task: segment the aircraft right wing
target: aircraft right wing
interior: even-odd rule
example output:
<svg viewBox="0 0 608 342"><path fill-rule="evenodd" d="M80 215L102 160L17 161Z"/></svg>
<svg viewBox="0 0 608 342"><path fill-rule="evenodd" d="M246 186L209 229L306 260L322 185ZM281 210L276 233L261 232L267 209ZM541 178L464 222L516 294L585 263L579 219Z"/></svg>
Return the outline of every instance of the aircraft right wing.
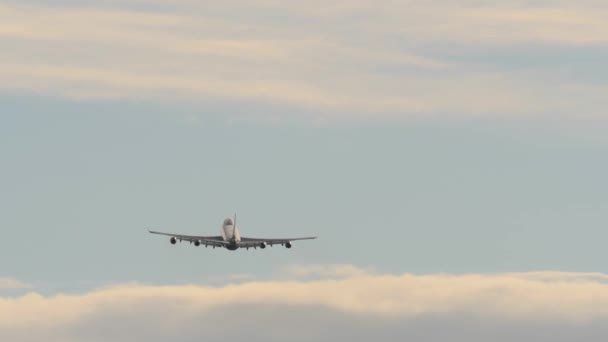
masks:
<svg viewBox="0 0 608 342"><path fill-rule="evenodd" d="M195 236L175 234L152 231L149 231L149 233L154 234L169 236L179 241L187 241L193 243L198 242L203 245L218 247L222 247L230 243L223 240L222 236Z"/></svg>
<svg viewBox="0 0 608 342"><path fill-rule="evenodd" d="M318 237L310 237L288 238L278 238L280 239L275 238L271 239L257 238L253 238L241 237L241 242L250 243L263 243L267 244L271 246L277 244L281 244L281 245L289 243L292 241L317 239L316 238Z"/></svg>

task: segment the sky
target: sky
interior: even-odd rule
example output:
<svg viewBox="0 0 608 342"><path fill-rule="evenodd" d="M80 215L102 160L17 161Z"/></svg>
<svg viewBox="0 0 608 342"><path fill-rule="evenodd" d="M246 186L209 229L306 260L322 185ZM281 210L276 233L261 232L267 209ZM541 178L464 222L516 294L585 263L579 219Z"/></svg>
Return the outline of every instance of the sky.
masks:
<svg viewBox="0 0 608 342"><path fill-rule="evenodd" d="M53 342L246 340L250 341L307 340L524 341L576 341L608 338L608 271L605 243L608 239L608 137L608 68L608 5L602 1L372 1L368 0L295 2L268 0L207 2L190 0L8 1L0 3L0 248L0 339L26 342L44 339ZM318 240L298 242L289 250L277 246L255 251L211 250L184 244L172 246L166 237L148 235L147 229L195 235L218 235L222 220L236 212L242 236L261 237L319 236Z"/></svg>

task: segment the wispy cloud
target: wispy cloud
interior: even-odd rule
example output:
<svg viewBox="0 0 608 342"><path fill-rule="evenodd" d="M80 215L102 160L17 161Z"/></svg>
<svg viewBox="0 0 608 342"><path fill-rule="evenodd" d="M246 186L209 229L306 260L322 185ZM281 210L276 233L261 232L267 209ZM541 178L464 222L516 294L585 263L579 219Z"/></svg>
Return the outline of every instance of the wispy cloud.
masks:
<svg viewBox="0 0 608 342"><path fill-rule="evenodd" d="M608 25L604 19L608 6L590 0L573 6L566 2L539 4L523 1L493 7L466 0L448 4L434 1L392 2L353 1L332 3L287 3L276 1L201 3L191 1L153 1L163 12L140 5L127 10L111 6L65 7L26 6L14 4L0 5L0 45L1 51L0 88L82 99L136 99L144 101L239 101L304 109L330 119L349 117L370 118L400 118L452 114L473 116L494 115L546 115L603 116L606 87L600 83L562 77L549 67L524 70L492 65L491 59L480 63L456 58L451 50L455 45L460 55L503 46L514 54L530 45L545 44L577 48L581 46L603 46L608 43Z"/></svg>
<svg viewBox="0 0 608 342"><path fill-rule="evenodd" d="M373 270L357 267L352 265L334 264L329 265L294 265L284 268L281 273L289 277L302 278L307 278L309 277L325 279L332 278L350 278L354 277L369 276Z"/></svg>
<svg viewBox="0 0 608 342"><path fill-rule="evenodd" d="M16 279L12 278L0 278L0 290L13 290L30 289L31 285L20 281Z"/></svg>

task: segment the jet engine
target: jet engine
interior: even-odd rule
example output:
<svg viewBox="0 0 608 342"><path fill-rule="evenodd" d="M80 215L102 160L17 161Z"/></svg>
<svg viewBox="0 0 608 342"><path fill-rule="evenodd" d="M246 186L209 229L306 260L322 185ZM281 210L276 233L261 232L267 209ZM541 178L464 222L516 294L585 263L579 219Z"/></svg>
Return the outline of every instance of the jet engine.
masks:
<svg viewBox="0 0 608 342"><path fill-rule="evenodd" d="M261 250L262 249L265 249L266 247L266 245L263 241L260 245Z"/></svg>
<svg viewBox="0 0 608 342"><path fill-rule="evenodd" d="M292 247L291 243L289 242L288 241L285 245L285 247L289 249L290 248Z"/></svg>
<svg viewBox="0 0 608 342"><path fill-rule="evenodd" d="M196 240L194 243L194 245L198 247L199 245L200 247L200 243L201 244L199 240Z"/></svg>
<svg viewBox="0 0 608 342"><path fill-rule="evenodd" d="M175 237L171 237L170 242L172 244L176 244L177 240Z"/></svg>

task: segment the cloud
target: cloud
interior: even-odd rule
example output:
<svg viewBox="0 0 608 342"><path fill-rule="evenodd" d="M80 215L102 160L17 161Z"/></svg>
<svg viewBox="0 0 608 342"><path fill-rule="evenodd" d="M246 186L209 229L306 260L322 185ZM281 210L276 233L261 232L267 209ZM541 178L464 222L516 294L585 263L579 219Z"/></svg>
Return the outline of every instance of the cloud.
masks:
<svg viewBox="0 0 608 342"><path fill-rule="evenodd" d="M81 100L124 100L180 102L243 102L260 106L276 106L329 120L358 119L402 119L443 115L487 116L534 115L604 116L606 87L600 83L560 75L560 65L550 67L540 64L536 68L523 70L493 64L483 56L501 46L511 55L539 44L566 46L575 50L583 46L606 46L608 25L604 19L608 7L601 2L585 1L572 6L567 2L540 3L523 1L493 6L469 0L448 3L432 1L376 2L368 0L300 3L273 1L232 1L213 3L188 1L153 1L146 6L131 0L127 9L105 5L50 7L9 3L0 6L0 89L58 96ZM464 57L481 53L482 63Z"/></svg>
<svg viewBox="0 0 608 342"><path fill-rule="evenodd" d="M371 271L370 269L364 269L351 265L335 264L333 265L293 265L283 269L282 273L290 277L301 278L313 277L318 278L348 278L366 276L370 275Z"/></svg>
<svg viewBox="0 0 608 342"><path fill-rule="evenodd" d="M212 341L230 337L235 340L251 338L276 340L293 334L296 341L311 338L330 339L329 327L353 328L354 337L386 333L385 340L392 336L411 334L413 330L431 337L437 329L459 330L452 336L455 340L484 341L471 335L471 331L491 333L505 330L504 338L519 330L521 337L533 338L532 327L557 330L570 326L569 334L576 332L577 327L586 327L587 331L608 318L608 276L600 273L548 272L452 275L444 274L419 275L409 274L383 274L349 265L302 265L289 268L294 275L315 276L313 280L272 280L260 281L246 277L243 283L214 286L185 285L181 286L154 286L134 283L106 287L79 294L60 294L45 296L34 292L18 297L0 297L0 338L23 341L34 341L44 336L53 341L95 341L112 340L125 341L147 337L154 341L170 338L187 341L205 336ZM428 341L442 341L441 336L436 336ZM296 321L301 330L294 330Z"/></svg>
<svg viewBox="0 0 608 342"><path fill-rule="evenodd" d="M26 289L30 289L32 285L25 283L24 283L13 278L0 278L0 290L9 290Z"/></svg>
<svg viewBox="0 0 608 342"><path fill-rule="evenodd" d="M205 285L216 286L222 286L227 284L231 284L254 281L256 277L252 274L244 273L238 274L232 274L220 276L208 276L203 278L202 281Z"/></svg>

